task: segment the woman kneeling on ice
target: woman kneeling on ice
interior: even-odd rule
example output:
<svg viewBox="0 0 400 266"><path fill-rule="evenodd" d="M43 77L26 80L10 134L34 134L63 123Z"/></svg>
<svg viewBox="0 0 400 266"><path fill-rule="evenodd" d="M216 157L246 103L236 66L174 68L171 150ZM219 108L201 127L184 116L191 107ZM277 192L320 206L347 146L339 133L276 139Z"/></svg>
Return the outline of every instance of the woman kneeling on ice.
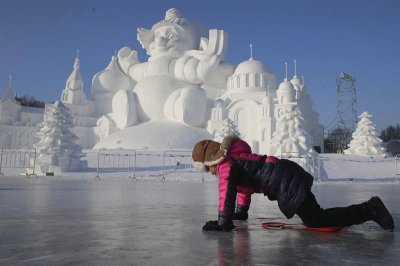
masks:
<svg viewBox="0 0 400 266"><path fill-rule="evenodd" d="M199 142L194 146L192 154L193 162L197 169L217 175L219 179L219 210L218 220L206 222L202 229L208 231L229 231L235 228L232 220L247 220L252 193L263 193L271 200L277 200L279 208L288 219L297 214L307 227L343 227L363 223L367 221L373 221L379 224L384 230L394 230L393 218L379 197L373 197L366 202L345 207L322 209L316 200L311 190L313 182L313 176L307 172L300 166L292 161L264 155L253 154L250 147L247 143L236 136L226 136L221 143L210 140L204 140ZM236 210L235 209L236 197L238 196Z"/></svg>

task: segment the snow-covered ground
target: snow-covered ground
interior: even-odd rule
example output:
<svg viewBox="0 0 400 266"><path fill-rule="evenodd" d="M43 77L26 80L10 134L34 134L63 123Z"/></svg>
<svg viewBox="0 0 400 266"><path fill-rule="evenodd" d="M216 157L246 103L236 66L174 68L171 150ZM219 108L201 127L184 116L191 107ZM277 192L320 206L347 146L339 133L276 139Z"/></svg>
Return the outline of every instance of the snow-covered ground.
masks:
<svg viewBox="0 0 400 266"><path fill-rule="evenodd" d="M253 195L249 221L237 222L238 230L228 233L202 232L201 227L208 220L217 219L217 179L211 175L195 172L191 166L190 151L139 151L115 150L100 151L90 150L85 152L90 167L80 172L71 172L56 176L43 176L28 178L19 175L24 169L1 169L7 174L0 178L0 264L45 265L255 265L398 265L400 245L398 230L400 226L400 183L396 181L396 158L373 158L350 155L320 154L321 182L314 182L313 191L322 207L344 206L365 201L375 194L381 197L394 217L396 228L394 232L386 232L373 222L351 227L339 233L331 234L311 232L303 229L268 230L261 227L262 222L268 221L301 222L297 217L287 221L277 207L276 202L272 202L262 195ZM98 162L101 167L97 172Z"/></svg>
<svg viewBox="0 0 400 266"><path fill-rule="evenodd" d="M349 181L347 180L362 181L387 181L400 180L400 158L393 157L371 156L350 155L338 154L320 154L321 172L321 180L330 180L335 181L342 180Z"/></svg>
<svg viewBox="0 0 400 266"><path fill-rule="evenodd" d="M98 176L101 178L122 178L135 177L136 179L155 180L163 179L168 180L215 181L216 178L206 173L199 173L192 167L191 150L172 150L168 151L160 150L120 150L84 150L84 158L88 163L88 168L75 172L68 172L58 176L66 178L94 178ZM315 173L315 177L322 181L359 181L364 182L379 181L396 181L400 180L400 158L393 157L371 156L348 155L344 154L319 154L319 160L315 160L316 172L319 167L319 176ZM6 161L15 160L16 156L13 152L3 156L3 166L1 170L7 176L13 176L25 174L25 168L10 168L4 167Z"/></svg>

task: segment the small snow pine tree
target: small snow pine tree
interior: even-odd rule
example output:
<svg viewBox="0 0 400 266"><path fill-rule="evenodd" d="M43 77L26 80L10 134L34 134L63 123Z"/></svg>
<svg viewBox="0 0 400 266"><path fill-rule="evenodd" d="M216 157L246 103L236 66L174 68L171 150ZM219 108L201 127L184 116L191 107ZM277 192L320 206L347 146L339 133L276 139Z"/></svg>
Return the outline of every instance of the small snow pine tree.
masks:
<svg viewBox="0 0 400 266"><path fill-rule="evenodd" d="M370 155L386 156L385 150L382 146L382 140L379 138L374 126L370 119L372 117L368 112L363 112L359 117L359 121L357 124L357 129L353 132L351 141L348 149L344 150L345 154Z"/></svg>
<svg viewBox="0 0 400 266"><path fill-rule="evenodd" d="M271 154L279 157L286 153L288 154L283 157L304 156L313 156L315 152L312 147L313 140L311 136L305 129L305 123L300 111L297 107L292 112L292 107L286 107L281 110L279 117L277 120L277 127L275 131L271 140L271 147L270 152Z"/></svg>
<svg viewBox="0 0 400 266"><path fill-rule="evenodd" d="M214 133L214 141L221 142L222 142L223 138L229 135L233 135L240 136L240 133L238 129L236 124L231 119L227 118L228 119L223 120L222 127Z"/></svg>
<svg viewBox="0 0 400 266"><path fill-rule="evenodd" d="M62 173L62 172L78 170L87 166L87 161L82 161L82 147L75 143L78 138L70 129L73 125L71 116L67 107L64 106L61 101L57 101L52 105L48 105L45 109L44 120L40 125L40 130L35 134L39 141L33 145L38 154L36 161L36 166L35 170L40 174L43 174L47 172Z"/></svg>

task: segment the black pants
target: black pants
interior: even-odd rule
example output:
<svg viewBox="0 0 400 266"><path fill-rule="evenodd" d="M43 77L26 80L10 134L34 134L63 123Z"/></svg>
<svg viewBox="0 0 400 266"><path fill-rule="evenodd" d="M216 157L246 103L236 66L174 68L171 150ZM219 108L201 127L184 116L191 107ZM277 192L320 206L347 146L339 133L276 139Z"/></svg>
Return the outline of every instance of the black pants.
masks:
<svg viewBox="0 0 400 266"><path fill-rule="evenodd" d="M300 217L304 224L310 227L339 227L350 226L355 224L359 224L367 221L371 219L369 212L367 208L367 203L356 204L345 207L338 207L334 208L322 209L316 200L314 195L311 191L307 196L302 204L296 213Z"/></svg>

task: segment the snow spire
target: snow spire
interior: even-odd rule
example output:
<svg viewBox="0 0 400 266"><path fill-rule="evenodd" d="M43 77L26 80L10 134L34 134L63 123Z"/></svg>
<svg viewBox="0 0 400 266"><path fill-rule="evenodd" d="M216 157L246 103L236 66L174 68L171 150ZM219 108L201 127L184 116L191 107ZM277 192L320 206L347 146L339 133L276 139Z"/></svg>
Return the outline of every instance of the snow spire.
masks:
<svg viewBox="0 0 400 266"><path fill-rule="evenodd" d="M249 45L250 49L250 59L248 60L253 60L253 49L252 44Z"/></svg>
<svg viewBox="0 0 400 266"><path fill-rule="evenodd" d="M297 64L295 59L294 62L294 73L295 71L294 77L297 77Z"/></svg>
<svg viewBox="0 0 400 266"><path fill-rule="evenodd" d="M75 59L74 65L74 69L78 70L80 69L80 65L79 52L79 48L77 51L77 55Z"/></svg>
<svg viewBox="0 0 400 266"><path fill-rule="evenodd" d="M288 75L287 62L285 62L285 77L284 81L285 81L289 80L287 78Z"/></svg>
<svg viewBox="0 0 400 266"><path fill-rule="evenodd" d="M7 102L5 101L9 100L14 103L17 103L16 99L15 101L15 96L16 96L14 92L13 93L12 84L12 74L10 74L9 77L9 88L7 89L6 90L3 96L4 97L0 97L0 103ZM0 111L0 115L1 117L1 113Z"/></svg>
<svg viewBox="0 0 400 266"><path fill-rule="evenodd" d="M11 90L12 86L12 74L10 74L9 77L9 87Z"/></svg>
<svg viewBox="0 0 400 266"><path fill-rule="evenodd" d="M73 70L68 79L66 83L66 89L73 90L71 91L82 90L83 92L83 80L80 71L80 65L79 52L79 48L77 51L77 55L73 66Z"/></svg>
<svg viewBox="0 0 400 266"><path fill-rule="evenodd" d="M80 68L79 51L80 53L79 49L77 49L76 56L73 68L79 70Z"/></svg>
<svg viewBox="0 0 400 266"><path fill-rule="evenodd" d="M63 103L74 104L84 104L86 97L84 93L84 84L80 71L79 49L78 48L77 53L73 67L73 69L69 77L66 82L66 85L61 95L61 100Z"/></svg>
<svg viewBox="0 0 400 266"><path fill-rule="evenodd" d="M304 76L302 76L302 81L304 87L305 85L305 81Z"/></svg>

